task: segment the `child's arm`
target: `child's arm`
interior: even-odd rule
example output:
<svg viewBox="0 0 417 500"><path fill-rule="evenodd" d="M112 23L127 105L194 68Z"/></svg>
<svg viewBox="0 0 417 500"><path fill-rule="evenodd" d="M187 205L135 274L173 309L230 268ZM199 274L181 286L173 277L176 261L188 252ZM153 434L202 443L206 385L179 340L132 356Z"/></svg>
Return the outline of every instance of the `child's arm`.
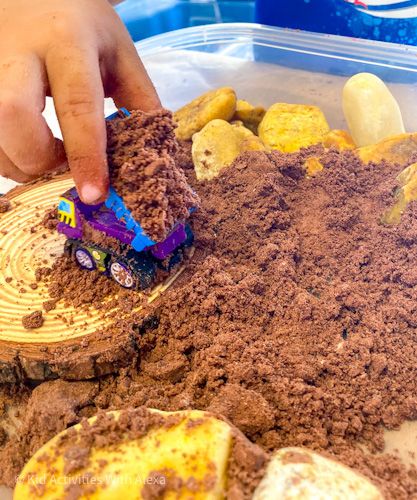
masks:
<svg viewBox="0 0 417 500"><path fill-rule="evenodd" d="M103 113L103 96L112 96L117 106L132 109L152 110L160 106L157 94L138 56L126 29L107 0L2 0L0 11L0 174L22 183L56 167L67 159L80 195L85 202L92 203L103 200L108 189L108 173L106 161L106 134ZM46 94L53 97L65 145L53 137L42 115Z"/></svg>

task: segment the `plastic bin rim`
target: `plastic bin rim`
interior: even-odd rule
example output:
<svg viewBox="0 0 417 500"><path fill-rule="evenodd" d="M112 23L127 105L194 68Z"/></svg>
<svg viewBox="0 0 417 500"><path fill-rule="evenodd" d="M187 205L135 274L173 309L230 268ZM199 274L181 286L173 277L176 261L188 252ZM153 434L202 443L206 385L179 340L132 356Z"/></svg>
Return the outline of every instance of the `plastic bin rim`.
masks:
<svg viewBox="0 0 417 500"><path fill-rule="evenodd" d="M356 62L364 62L386 67L417 72L417 47L392 43L296 30L269 26L253 23L220 23L186 28L154 36L136 43L136 47L140 55L145 58L172 50L189 49L218 44L249 44L268 47L301 53Z"/></svg>

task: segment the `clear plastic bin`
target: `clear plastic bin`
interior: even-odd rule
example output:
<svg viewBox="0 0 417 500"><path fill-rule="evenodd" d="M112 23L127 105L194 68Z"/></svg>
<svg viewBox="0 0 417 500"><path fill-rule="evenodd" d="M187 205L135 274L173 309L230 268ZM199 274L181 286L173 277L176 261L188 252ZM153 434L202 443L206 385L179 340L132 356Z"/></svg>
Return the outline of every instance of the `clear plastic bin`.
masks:
<svg viewBox="0 0 417 500"><path fill-rule="evenodd" d="M220 86L231 86L235 88L239 96L256 104L267 106L275 102L304 103L319 105L333 128L346 128L341 105L341 92L346 79L357 72L364 71L375 73L387 83L400 104L407 131L417 131L417 48L386 43L270 27L249 23L231 23L192 27L155 36L135 44L155 84L165 106L173 111L205 91ZM51 100L48 98L45 115L55 135L61 136ZM0 177L0 193L4 193L15 184ZM106 116L114 111L114 107L108 99L105 106Z"/></svg>
<svg viewBox="0 0 417 500"><path fill-rule="evenodd" d="M417 48L386 43L290 30L245 23L233 23L194 27L156 36L135 44L154 82L165 106L174 110L203 92L214 87L231 86L235 88L239 96L257 104L269 105L275 102L305 103L318 105L323 109L331 125L338 128L345 127L341 104L341 92L346 79L355 73L365 71L376 74L386 82L399 102L407 130L417 131Z"/></svg>
<svg viewBox="0 0 417 500"><path fill-rule="evenodd" d="M125 0L116 6L116 10L128 29L134 41L141 40L157 34L187 27L224 22L253 22L255 17L255 0L157 0Z"/></svg>

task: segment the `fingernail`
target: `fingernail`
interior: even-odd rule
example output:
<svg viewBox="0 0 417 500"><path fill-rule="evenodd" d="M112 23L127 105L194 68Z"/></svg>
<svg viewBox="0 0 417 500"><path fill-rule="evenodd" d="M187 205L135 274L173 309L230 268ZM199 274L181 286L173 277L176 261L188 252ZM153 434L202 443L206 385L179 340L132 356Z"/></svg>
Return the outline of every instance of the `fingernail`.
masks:
<svg viewBox="0 0 417 500"><path fill-rule="evenodd" d="M101 190L94 185L92 184L86 183L88 184L83 184L80 191L80 196L83 202L91 205L99 203L103 196L103 194Z"/></svg>

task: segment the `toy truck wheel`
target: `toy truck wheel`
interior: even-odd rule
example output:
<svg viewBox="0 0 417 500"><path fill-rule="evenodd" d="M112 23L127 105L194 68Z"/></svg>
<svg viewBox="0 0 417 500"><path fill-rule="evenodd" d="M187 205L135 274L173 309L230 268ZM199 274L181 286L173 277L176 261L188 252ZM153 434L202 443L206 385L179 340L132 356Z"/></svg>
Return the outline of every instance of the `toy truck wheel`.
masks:
<svg viewBox="0 0 417 500"><path fill-rule="evenodd" d="M155 283L156 263L154 258L146 252L139 252L139 253L132 249L133 250L128 251L125 258L114 257L108 267L108 273L121 285L126 287L125 285L116 279L111 270L112 264L117 263L127 270L134 279L135 284L127 288L134 288L140 290L144 290L149 288Z"/></svg>
<svg viewBox="0 0 417 500"><path fill-rule="evenodd" d="M120 285L125 288L130 289L137 287L137 281L132 271L123 263L119 261L114 261L110 263L109 270L110 276Z"/></svg>
<svg viewBox="0 0 417 500"><path fill-rule="evenodd" d="M74 256L75 260L79 266L83 269L90 270L94 270L96 267L95 261L94 259L88 250L82 247L77 247L79 248L74 249Z"/></svg>

